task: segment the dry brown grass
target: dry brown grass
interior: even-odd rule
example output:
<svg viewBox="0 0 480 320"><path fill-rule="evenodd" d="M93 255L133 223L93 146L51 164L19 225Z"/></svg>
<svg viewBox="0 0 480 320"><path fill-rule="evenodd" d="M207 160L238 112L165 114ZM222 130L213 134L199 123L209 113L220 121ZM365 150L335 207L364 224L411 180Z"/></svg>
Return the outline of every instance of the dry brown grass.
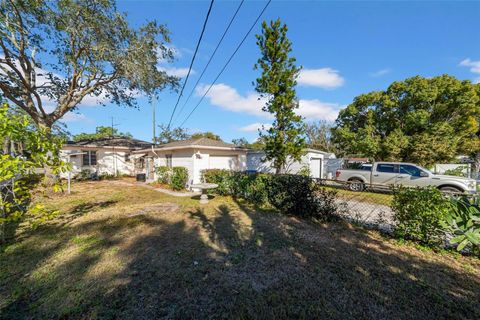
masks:
<svg viewBox="0 0 480 320"><path fill-rule="evenodd" d="M386 239L374 232L362 230L343 223L321 225L256 209L244 203L218 196L206 206L200 206L196 199L172 197L150 189L105 181L75 184L73 195L55 197L43 200L48 207L63 212L54 220L32 232L24 232L18 241L2 247L0 253L0 318L11 319L34 318L74 318L83 319L110 318L133 319L174 318L290 318L384 319L432 319L447 318L480 319L480 264L478 260L451 254L421 250ZM176 212L165 212L170 203L180 207Z"/></svg>

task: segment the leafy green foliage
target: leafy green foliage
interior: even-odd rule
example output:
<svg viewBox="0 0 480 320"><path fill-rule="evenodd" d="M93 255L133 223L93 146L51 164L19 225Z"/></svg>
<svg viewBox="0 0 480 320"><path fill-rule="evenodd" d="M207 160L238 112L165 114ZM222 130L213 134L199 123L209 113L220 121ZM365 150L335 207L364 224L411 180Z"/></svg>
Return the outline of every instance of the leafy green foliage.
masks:
<svg viewBox="0 0 480 320"><path fill-rule="evenodd" d="M454 237L450 239L450 243L457 245L457 250L461 251L466 247L470 247L475 254L480 254L480 206L472 200L465 198L458 199L451 199L452 205L442 224L445 230Z"/></svg>
<svg viewBox="0 0 480 320"><path fill-rule="evenodd" d="M133 136L129 133L123 133L118 131L118 129L114 128L107 126L98 126L95 133L81 133L77 135L74 136L73 139L75 141L100 139L113 137L128 138L132 138Z"/></svg>
<svg viewBox="0 0 480 320"><path fill-rule="evenodd" d="M393 200L391 206L394 212L395 230L395 234L399 237L419 241L428 245L436 245L441 243L444 232L442 225L450 209L450 202L437 188L411 188L401 187L395 191Z"/></svg>
<svg viewBox="0 0 480 320"><path fill-rule="evenodd" d="M191 135L191 139L206 138L219 141L223 141L222 140L219 135L217 135L211 132L198 132Z"/></svg>
<svg viewBox="0 0 480 320"><path fill-rule="evenodd" d="M184 190L188 181L188 172L187 168L183 167L173 167L172 169L171 184L170 184L173 190Z"/></svg>
<svg viewBox="0 0 480 320"><path fill-rule="evenodd" d="M184 167L175 167L171 168L166 166L160 166L155 168L158 179L157 179L159 183L168 185L174 190L184 190L188 181L188 169Z"/></svg>
<svg viewBox="0 0 480 320"><path fill-rule="evenodd" d="M283 213L303 217L312 217L321 220L328 221L337 219L336 215L338 208L336 201L336 191L322 188L308 177L296 175L275 175L267 182L267 190L269 203L274 207Z"/></svg>
<svg viewBox="0 0 480 320"><path fill-rule="evenodd" d="M84 181L91 180L92 176L92 171L88 169L82 169L80 172L76 173L74 177L72 178L76 181Z"/></svg>
<svg viewBox="0 0 480 320"><path fill-rule="evenodd" d="M158 136L154 139L157 144L164 144L169 143L175 141L186 140L191 138L190 134L188 134L188 129L183 128L179 127L175 128L169 128L166 124L159 125L160 132Z"/></svg>
<svg viewBox="0 0 480 320"><path fill-rule="evenodd" d="M292 46L287 36L287 26L278 19L267 24L264 20L262 24L262 34L256 36L258 45L262 56L255 65L255 69L262 69L262 75L256 79L256 91L268 101L262 110L273 114L275 118L271 127L264 133L260 133L265 145L266 160L272 160L277 173L284 173L288 157L299 160L303 153L305 142L303 137L304 129L302 118L294 112L299 108L295 90L296 80L300 69L295 64L296 59L289 56L292 50Z"/></svg>
<svg viewBox="0 0 480 320"><path fill-rule="evenodd" d="M0 109L0 139L2 143L2 148L0 154L0 181L3 186L0 193L0 224L23 218L26 212L31 212L32 221L41 221L48 218L52 213L47 211L36 205L30 206L32 191L37 185L39 181L36 171L40 168L48 167L52 175L57 175L65 169L66 165L60 159L58 155L63 140L51 135L49 131L31 125L27 116L11 113L9 108L5 103ZM54 183L52 187L56 190L60 189L60 184ZM45 185L49 177L45 177L41 182ZM0 242L4 235L0 230ZM41 212L46 213L43 217Z"/></svg>
<svg viewBox="0 0 480 320"><path fill-rule="evenodd" d="M253 173L233 172L231 177L232 181L231 183L232 195L236 197L242 198L248 201L257 205L264 205L268 203L267 184L270 179L271 179L271 175L267 174L257 173Z"/></svg>
<svg viewBox="0 0 480 320"><path fill-rule="evenodd" d="M453 169L446 170L444 173L446 175L457 176L461 177L465 177L466 175L466 169L469 167L465 166L459 166Z"/></svg>
<svg viewBox="0 0 480 320"><path fill-rule="evenodd" d="M233 172L229 170L223 169L206 169L201 172L202 176L202 180L207 183L214 183L219 186L211 191L215 193L221 195L232 195L232 180Z"/></svg>
<svg viewBox="0 0 480 320"><path fill-rule="evenodd" d="M159 183L169 185L171 182L172 171L170 167L164 166L159 166L155 168L158 179L157 177L157 179Z"/></svg>
<svg viewBox="0 0 480 320"><path fill-rule="evenodd" d="M0 1L0 89L4 96L29 114L37 125L49 128L66 113L76 108L85 97L103 97L97 102L102 105L108 101L119 105L138 106L135 96L139 91L151 96L167 86L176 86L178 80L157 67L157 63L160 59L168 61L173 60L173 50L167 47L169 40L169 32L165 26L152 21L136 28L130 27L125 14L118 12L114 0L93 1L89 0L69 1L25 0L27 1ZM44 103L49 100L57 106L52 112L46 112Z"/></svg>
<svg viewBox="0 0 480 320"><path fill-rule="evenodd" d="M346 155L358 155L368 157L376 160L413 162L426 166L447 161L459 154L473 154L479 150L479 140L477 136L480 114L480 99L477 87L469 81L461 81L449 75L443 75L435 78L423 78L419 76L392 83L385 91L378 91L360 95L346 108L341 110L336 122L336 127L332 130L333 140Z"/></svg>

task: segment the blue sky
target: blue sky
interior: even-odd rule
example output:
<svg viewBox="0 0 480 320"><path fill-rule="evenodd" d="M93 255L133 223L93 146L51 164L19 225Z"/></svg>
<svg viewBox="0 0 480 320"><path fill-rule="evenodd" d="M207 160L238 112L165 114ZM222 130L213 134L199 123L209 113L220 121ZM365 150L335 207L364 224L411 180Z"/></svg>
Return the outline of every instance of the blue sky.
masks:
<svg viewBox="0 0 480 320"><path fill-rule="evenodd" d="M296 92L300 100L300 112L308 122L321 119L334 120L339 110L350 103L355 96L367 92L386 88L391 82L417 75L429 77L447 73L462 79L480 81L480 2L386 1L363 2L329 1L277 1L273 0L261 20L280 19L289 26L288 34L293 44L293 54L303 69ZM214 131L226 141L243 136L252 141L258 136L257 128L259 124L267 124L272 121L267 114L263 114L252 83L260 73L252 68L259 56L254 35L260 32L260 25L257 25L224 73L202 103L184 126L191 131ZM172 45L178 53L174 63L161 66L173 74L184 75L189 65L210 1L118 1L118 9L127 13L131 24L137 26L152 18L166 25L171 32ZM138 139L152 140L152 109L146 99L139 98L139 110L115 106L102 107L86 101L74 115L67 115L66 122L71 133L93 132L96 126L110 124L112 115L119 130L131 132ZM266 2L262 1L246 1L195 93L172 126L179 125L198 101L203 88L209 85L245 34ZM190 92L239 2L216 0L193 69L185 91L186 95ZM167 123L177 97L175 93L164 91L157 104L157 123ZM179 108L184 104L182 98Z"/></svg>

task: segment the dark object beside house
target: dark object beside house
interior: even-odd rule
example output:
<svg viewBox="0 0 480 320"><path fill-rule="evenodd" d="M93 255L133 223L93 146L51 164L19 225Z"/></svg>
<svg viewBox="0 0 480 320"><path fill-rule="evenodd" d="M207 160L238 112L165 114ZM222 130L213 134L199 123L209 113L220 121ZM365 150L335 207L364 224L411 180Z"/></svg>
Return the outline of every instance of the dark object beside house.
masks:
<svg viewBox="0 0 480 320"><path fill-rule="evenodd" d="M141 174L137 174L136 177L136 181L141 182L146 182L146 174L144 173L139 173Z"/></svg>

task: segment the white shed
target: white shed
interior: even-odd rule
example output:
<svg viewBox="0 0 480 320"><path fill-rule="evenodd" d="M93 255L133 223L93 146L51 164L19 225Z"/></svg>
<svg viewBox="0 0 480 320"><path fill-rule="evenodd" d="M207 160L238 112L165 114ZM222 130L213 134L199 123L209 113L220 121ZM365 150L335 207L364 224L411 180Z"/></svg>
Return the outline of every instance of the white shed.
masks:
<svg viewBox="0 0 480 320"><path fill-rule="evenodd" d="M300 161L289 161L286 170L287 173L296 174L302 170L308 169L312 178L327 178L326 165L328 159L335 159L335 154L313 149L305 149L305 152ZM265 161L265 155L264 151L258 150L250 150L247 154L247 170L268 173L274 173L273 163L270 161Z"/></svg>

